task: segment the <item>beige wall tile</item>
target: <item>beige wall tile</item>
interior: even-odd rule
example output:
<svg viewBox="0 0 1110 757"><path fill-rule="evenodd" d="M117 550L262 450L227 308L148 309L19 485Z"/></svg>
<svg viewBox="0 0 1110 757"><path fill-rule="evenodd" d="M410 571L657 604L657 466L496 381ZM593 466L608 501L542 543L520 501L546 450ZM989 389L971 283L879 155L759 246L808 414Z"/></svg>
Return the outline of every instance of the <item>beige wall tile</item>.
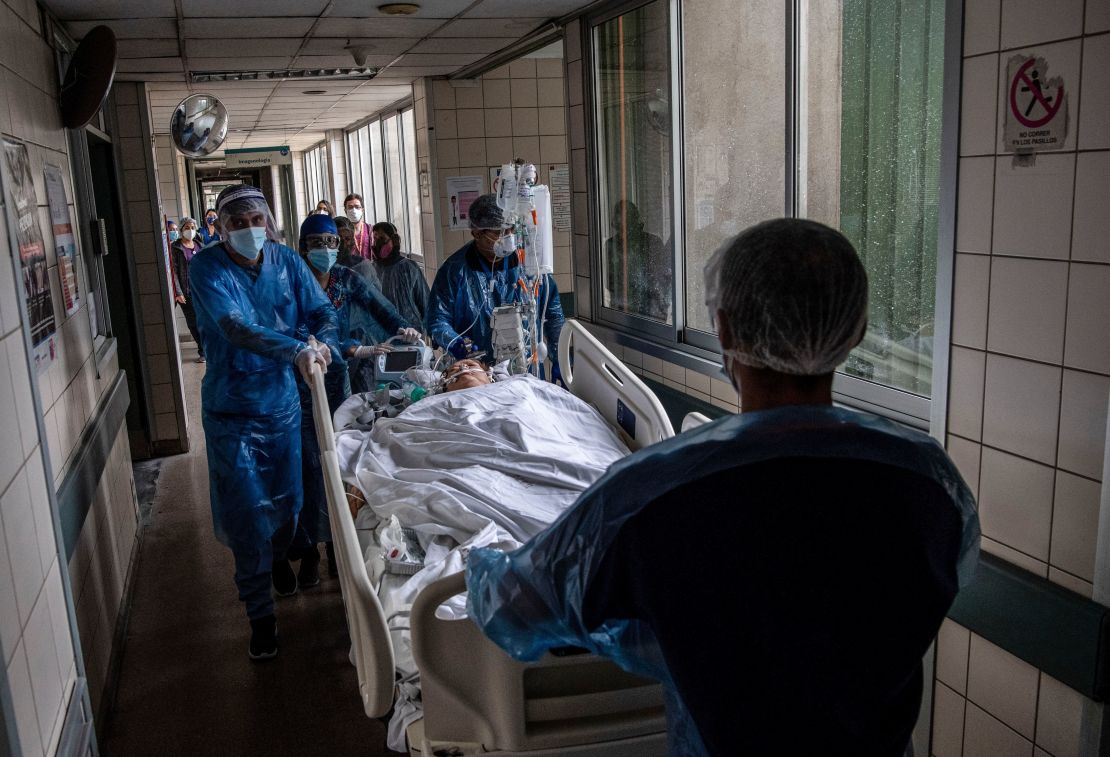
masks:
<svg viewBox="0 0 1110 757"><path fill-rule="evenodd" d="M487 158L485 148L485 141L482 137L473 139L458 139L459 162L461 166L481 166L483 167L487 165Z"/></svg>
<svg viewBox="0 0 1110 757"><path fill-rule="evenodd" d="M537 80L537 104L541 107L563 107L565 104L565 84L563 78L541 79Z"/></svg>
<svg viewBox="0 0 1110 757"><path fill-rule="evenodd" d="M513 150L515 156L534 162L538 159L540 149L538 136L524 136L516 135L513 139Z"/></svg>
<svg viewBox="0 0 1110 757"><path fill-rule="evenodd" d="M984 398L983 443L1052 465L1055 460L1059 411L1059 401L1062 369L998 355L987 355Z"/></svg>
<svg viewBox="0 0 1110 757"><path fill-rule="evenodd" d="M484 107L488 109L495 108L511 108L511 85L509 79L491 79L487 76L482 80Z"/></svg>
<svg viewBox="0 0 1110 757"><path fill-rule="evenodd" d="M982 432L983 392L985 377L985 353L958 347L953 347L951 353L950 380L948 406L948 431L971 440L980 440Z"/></svg>
<svg viewBox="0 0 1110 757"><path fill-rule="evenodd" d="M513 107L511 113L512 133L514 137L539 135L538 116L538 108L519 108Z"/></svg>
<svg viewBox="0 0 1110 757"><path fill-rule="evenodd" d="M561 58L538 58L536 61L537 77L541 80L548 78L555 78L562 79L564 71L564 60Z"/></svg>
<svg viewBox="0 0 1110 757"><path fill-rule="evenodd" d="M959 166L959 189L957 197L958 218L956 236L956 249L961 252L987 253L991 250L992 213L985 210L993 207L993 199L995 175L995 157L981 157L961 158Z"/></svg>
<svg viewBox="0 0 1110 757"><path fill-rule="evenodd" d="M513 136L512 112L510 108L488 108L484 111L485 121L485 133L487 138L492 137L509 137ZM487 102L490 101L487 94Z"/></svg>
<svg viewBox="0 0 1110 757"><path fill-rule="evenodd" d="M1110 401L1110 377L1064 369L1061 398L1060 433L1057 465L1069 471L1100 480L1103 475L1103 461L1107 430L1107 412Z"/></svg>
<svg viewBox="0 0 1110 757"><path fill-rule="evenodd" d="M1036 733L1036 743L1047 750L1055 757L1080 757L1080 738L1083 703L1083 696L1054 678L1042 673L1040 679L1040 689Z"/></svg>
<svg viewBox="0 0 1110 757"><path fill-rule="evenodd" d="M985 349L986 345L990 271L990 258L983 255L957 254L955 262L955 277L953 297L952 336L952 343L977 349Z"/></svg>
<svg viewBox="0 0 1110 757"><path fill-rule="evenodd" d="M473 108L471 109L461 109L456 111L456 118L457 134L459 138L473 138L485 136L485 125L484 110L480 108Z"/></svg>
<svg viewBox="0 0 1110 757"><path fill-rule="evenodd" d="M515 78L511 80L510 93L511 107L516 108L524 107L531 108L537 107L538 103L537 90L537 83L536 79L517 79Z"/></svg>
<svg viewBox="0 0 1110 757"><path fill-rule="evenodd" d="M963 81L962 85L960 155L986 155L995 153L996 112L999 71L999 55L991 54L965 59L963 67Z"/></svg>
<svg viewBox="0 0 1110 757"><path fill-rule="evenodd" d="M1052 529L1050 564L1091 582L1094 582L1096 543L1099 524L1100 500L1100 483L1057 470Z"/></svg>
<svg viewBox="0 0 1110 757"><path fill-rule="evenodd" d="M1053 468L986 447L983 447L980 480L979 512L983 535L1021 551L1041 561L1048 561L1053 494Z"/></svg>
<svg viewBox="0 0 1110 757"><path fill-rule="evenodd" d="M1110 31L1110 0L1087 0L1086 7L1086 13L1085 32L1091 34L1104 31Z"/></svg>
<svg viewBox="0 0 1110 757"><path fill-rule="evenodd" d="M477 81L475 86L454 86L455 102L455 107L459 109L479 109L484 107L484 88L481 81ZM457 82L453 84L461 84L467 82Z"/></svg>
<svg viewBox="0 0 1110 757"><path fill-rule="evenodd" d="M1110 263L1110 213L1106 212L1107 199L1110 195L1110 151L1100 152L1085 152L1077 154L1075 196L1071 256L1071 260Z"/></svg>
<svg viewBox="0 0 1110 757"><path fill-rule="evenodd" d="M1003 48L1011 48L1043 43L1047 41L1077 36L1083 31L1083 0L1058 0L1052 4L1034 0L1003 0L1001 18L1001 43Z"/></svg>
<svg viewBox="0 0 1110 757"><path fill-rule="evenodd" d="M511 62L509 66L510 77L514 79L522 78L525 79L535 79L537 76L536 59L530 58L520 58Z"/></svg>
<svg viewBox="0 0 1110 757"><path fill-rule="evenodd" d="M990 308L987 345L989 350L1058 364L1063 354L1064 323L1068 305L1068 264L1063 262L994 257L991 267Z"/></svg>
<svg viewBox="0 0 1110 757"><path fill-rule="evenodd" d="M458 139L437 139L436 142L438 169L451 169L459 167L458 143Z"/></svg>
<svg viewBox="0 0 1110 757"><path fill-rule="evenodd" d="M432 80L432 97L435 109L456 108L455 91L450 82L446 80Z"/></svg>
<svg viewBox="0 0 1110 757"><path fill-rule="evenodd" d="M540 157L543 163L548 164L560 164L567 163L568 158L567 154L566 139L564 136L542 136L539 138L540 150Z"/></svg>
<svg viewBox="0 0 1110 757"><path fill-rule="evenodd" d="M1083 56L1082 105L1079 116L1079 144L1081 149L1110 149L1110 98L1110 36L1102 35L1084 39ZM1069 106L1069 117L1073 113Z"/></svg>
<svg viewBox="0 0 1110 757"><path fill-rule="evenodd" d="M1038 672L1036 668L976 634L971 634L968 679L968 699L1032 741L1034 734L1037 702Z"/></svg>
<svg viewBox="0 0 1110 757"><path fill-rule="evenodd" d="M1000 0L967 0L964 5L964 55L974 55L999 49L1000 15Z"/></svg>
<svg viewBox="0 0 1110 757"><path fill-rule="evenodd" d="M1016 732L972 703L968 702L965 716L964 745L963 757L1032 757L1033 744Z"/></svg>
<svg viewBox="0 0 1110 757"><path fill-rule="evenodd" d="M933 736L931 754L935 757L963 757L963 736L966 700L961 696L941 683L935 686L932 731Z"/></svg>
<svg viewBox="0 0 1110 757"><path fill-rule="evenodd" d="M978 497L980 469L981 444L952 435L948 435L947 450L954 463L975 497Z"/></svg>
<svg viewBox="0 0 1110 757"><path fill-rule="evenodd" d="M1055 567L1049 566L1048 571L1048 579L1052 582L1080 595L1089 599L1093 598L1093 584Z"/></svg>
<svg viewBox="0 0 1110 757"><path fill-rule="evenodd" d="M24 646L22 639L13 652L12 660L7 669L7 676L15 718L15 735L24 754L35 755L43 753L42 740L38 726L34 695L31 684L31 678Z"/></svg>
<svg viewBox="0 0 1110 757"><path fill-rule="evenodd" d="M938 634L936 646L936 678L959 694L966 694L969 656L970 632L969 630L946 618L942 624Z"/></svg>
<svg viewBox="0 0 1110 757"><path fill-rule="evenodd" d="M490 165L503 165L512 161L515 157L513 153L512 137L500 137L492 138L486 137L486 155Z"/></svg>
<svg viewBox="0 0 1110 757"><path fill-rule="evenodd" d="M1110 322L1110 266L1083 264L1072 264L1071 269L1067 308L1067 336L1064 357L1064 365L1110 375L1110 339L1107 332L1107 326Z"/></svg>
<svg viewBox="0 0 1110 757"><path fill-rule="evenodd" d="M558 135L563 136L564 149L566 149L566 126L566 112L564 108L560 107L542 107L538 109L538 130L540 135Z"/></svg>
<svg viewBox="0 0 1110 757"><path fill-rule="evenodd" d="M685 387L686 375L686 371L683 367L670 362L664 361L662 366L664 377L673 381Z"/></svg>
<svg viewBox="0 0 1110 757"><path fill-rule="evenodd" d="M453 109L436 109L434 122L435 128L435 135L437 139L451 139L456 138L458 134L457 129L456 111Z"/></svg>
<svg viewBox="0 0 1110 757"><path fill-rule="evenodd" d="M1010 160L1000 159L996 162L993 239L992 247L993 253L1027 257L1065 259L1069 257L1075 158L1074 154L1038 154L1036 167L1015 167ZM1035 202L1036 214L1030 214L1030 201Z"/></svg>

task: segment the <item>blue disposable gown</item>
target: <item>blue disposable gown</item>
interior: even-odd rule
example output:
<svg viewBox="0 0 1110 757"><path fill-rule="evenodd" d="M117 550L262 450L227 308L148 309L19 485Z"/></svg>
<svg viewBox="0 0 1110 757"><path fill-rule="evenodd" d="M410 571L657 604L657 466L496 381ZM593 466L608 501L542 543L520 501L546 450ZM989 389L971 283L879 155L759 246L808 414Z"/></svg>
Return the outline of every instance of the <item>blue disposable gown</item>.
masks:
<svg viewBox="0 0 1110 757"><path fill-rule="evenodd" d="M831 407L804 406L732 415L645 449L617 463L547 530L510 554L484 548L470 553L467 570L469 617L514 658L533 661L551 647L578 646L612 659L629 671L661 680L666 686L671 754L799 754L808 737L826 740L813 754L901 754L916 716L921 691L920 662L956 592L970 577L978 555L979 529L973 496L942 449L929 437L878 418ZM868 497L871 482L895 495ZM795 729L800 712L806 728Z"/></svg>
<svg viewBox="0 0 1110 757"><path fill-rule="evenodd" d="M469 338L477 349L492 357L490 318L495 307L522 301L523 294L517 282L524 275L514 255L489 264L478 252L473 241L451 255L437 273L433 284L425 322L426 330L438 345L446 348L449 344L456 357L463 357L459 347L463 337ZM548 346L548 356L554 363L558 362L558 338L565 321L556 284L550 275L544 275L537 299L540 307L547 306L543 313L543 333Z"/></svg>
<svg viewBox="0 0 1110 757"><path fill-rule="evenodd" d="M259 552L275 532L299 513L302 501L300 457L300 415L294 359L308 344L296 335L298 328L337 349L336 312L296 252L269 240L264 244L261 265L251 271L233 263L222 243L205 247L191 261L190 282L200 334L208 361L202 388L202 407L210 474L210 497L216 536L236 552Z"/></svg>
<svg viewBox="0 0 1110 757"><path fill-rule="evenodd" d="M410 324L403 319L381 293L349 268L337 265L332 267L327 298L336 313L340 348L345 357L351 348L380 342ZM303 381L298 383L301 411L301 459L304 499L300 523L304 533L312 544L331 541L330 525L319 457L320 450L315 428L311 393ZM340 359L338 367L335 362L324 377L330 411L334 413L351 392L352 382ZM368 360L351 360L352 371L357 368L356 363L370 364ZM307 339L308 330L298 330L299 338ZM323 291L316 280L312 281L317 290Z"/></svg>

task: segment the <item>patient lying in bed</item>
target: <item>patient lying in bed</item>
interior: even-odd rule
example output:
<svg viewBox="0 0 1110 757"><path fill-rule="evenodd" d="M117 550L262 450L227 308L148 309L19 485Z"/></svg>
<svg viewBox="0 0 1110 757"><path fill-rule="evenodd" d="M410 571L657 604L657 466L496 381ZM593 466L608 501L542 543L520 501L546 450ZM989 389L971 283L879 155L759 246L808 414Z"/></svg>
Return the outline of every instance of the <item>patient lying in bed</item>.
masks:
<svg viewBox="0 0 1110 757"><path fill-rule="evenodd" d="M548 526L617 460L628 454L626 445L594 408L558 386L524 375L490 384L484 370L468 372L460 360L457 380L448 384L449 391L420 400L394 418L378 419L370 430L348 429L336 434L336 452L356 525L366 552L368 574L376 584L393 637L397 668L403 679L389 735L391 748L403 748L403 728L419 715L415 670L408 641L408 609L421 589L435 580L462 570L469 550L484 545L511 551ZM426 555L423 567L413 576L388 574L376 538L393 516L414 533ZM466 597L457 597L439 609L441 618L464 618Z"/></svg>

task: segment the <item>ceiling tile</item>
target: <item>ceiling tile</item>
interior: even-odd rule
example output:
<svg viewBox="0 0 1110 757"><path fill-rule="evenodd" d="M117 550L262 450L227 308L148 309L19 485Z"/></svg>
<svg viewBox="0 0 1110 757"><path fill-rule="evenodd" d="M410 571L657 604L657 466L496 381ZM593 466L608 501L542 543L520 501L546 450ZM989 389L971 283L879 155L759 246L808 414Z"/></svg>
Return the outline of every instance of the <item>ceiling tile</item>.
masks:
<svg viewBox="0 0 1110 757"><path fill-rule="evenodd" d="M179 72L183 71L181 59L174 57L170 58L124 59L117 60L117 72Z"/></svg>
<svg viewBox="0 0 1110 757"><path fill-rule="evenodd" d="M118 39L117 44L118 58L132 58L177 56L179 52L177 39Z"/></svg>
<svg viewBox="0 0 1110 757"><path fill-rule="evenodd" d="M232 3L225 0L181 0L183 15L187 18L240 18L290 16L318 16L327 5L327 0L238 0Z"/></svg>
<svg viewBox="0 0 1110 757"><path fill-rule="evenodd" d="M154 39L177 38L176 20L172 18L139 18L137 19L114 19L107 21L71 21L66 24L66 28L75 39L81 39L90 29L103 23L111 27L117 38L122 39Z"/></svg>
<svg viewBox="0 0 1110 757"><path fill-rule="evenodd" d="M158 81L172 81L184 83L184 73L158 72L123 72L117 71L115 78L116 81L149 82Z"/></svg>
<svg viewBox="0 0 1110 757"><path fill-rule="evenodd" d="M289 62L289 58L279 57L245 57L219 58L190 58L189 63L190 69L194 71L254 71L278 69L285 69Z"/></svg>
<svg viewBox="0 0 1110 757"><path fill-rule="evenodd" d="M176 15L173 0L99 0L93 3L86 0L49 0L49 8L60 20L115 19L126 19L160 17L175 19Z"/></svg>
<svg viewBox="0 0 1110 757"><path fill-rule="evenodd" d="M486 37L469 38L461 37L442 38L434 37L420 42L409 51L413 53L449 54L466 53L477 53L488 54L498 51L510 44L512 40L506 40L502 38Z"/></svg>
<svg viewBox="0 0 1110 757"><path fill-rule="evenodd" d="M306 34L313 24L315 17L287 17L283 18L265 17L244 18L238 17L223 19L218 23L213 23L207 19L187 18L183 20L184 34L190 38L210 39L214 38L225 39L292 37L301 38Z"/></svg>
<svg viewBox="0 0 1110 757"><path fill-rule="evenodd" d="M377 11L375 6L381 4L382 0L372 3L368 3L364 0L334 0L329 16L334 17L363 18L376 21L383 20L394 20L399 17L385 15ZM451 18L461 13L469 6L473 4L474 0L420 0L418 10L413 15L400 18Z"/></svg>
<svg viewBox="0 0 1110 757"><path fill-rule="evenodd" d="M533 15L544 15L548 18L557 18L590 5L593 0L540 0L542 1L527 3L527 10ZM484 0L478 6L466 13L466 18L483 17L481 18L498 17L511 18L520 13L522 4L519 0Z"/></svg>
<svg viewBox="0 0 1110 757"><path fill-rule="evenodd" d="M353 47L365 47L368 54L373 55L388 55L394 57L408 50L419 41L418 37L371 38L341 36L337 37L321 36L313 36L308 40L302 53L306 55L347 55L345 48L349 45Z"/></svg>
<svg viewBox="0 0 1110 757"><path fill-rule="evenodd" d="M531 17L533 18L469 18L453 21L433 36L440 37L488 37L493 36L504 37L506 45L510 44L518 37L522 37L543 25L548 19Z"/></svg>
<svg viewBox="0 0 1110 757"><path fill-rule="evenodd" d="M315 34L321 37L366 37L370 38L411 37L421 38L430 34L446 22L442 19L420 18L398 18L377 16L369 19L359 18L322 18Z"/></svg>
<svg viewBox="0 0 1110 757"><path fill-rule="evenodd" d="M272 57L284 56L287 60L292 58L297 52L301 43L300 38L279 37L277 38L252 38L214 41L207 39L186 38L186 53L189 58L226 58L232 53L243 56Z"/></svg>
<svg viewBox="0 0 1110 757"><path fill-rule="evenodd" d="M302 55L294 61L293 68L339 68L350 67L358 65L351 54L344 52L343 54L327 56L323 55ZM395 55L378 55L370 54L365 61L365 65L373 67L383 67L389 64L399 56Z"/></svg>

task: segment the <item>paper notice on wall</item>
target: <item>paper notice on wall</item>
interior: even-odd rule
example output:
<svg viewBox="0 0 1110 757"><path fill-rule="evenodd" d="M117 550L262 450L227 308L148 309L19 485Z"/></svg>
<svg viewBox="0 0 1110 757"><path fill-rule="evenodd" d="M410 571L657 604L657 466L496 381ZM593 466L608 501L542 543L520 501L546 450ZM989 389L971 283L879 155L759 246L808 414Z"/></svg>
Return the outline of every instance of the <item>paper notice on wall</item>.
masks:
<svg viewBox="0 0 1110 757"><path fill-rule="evenodd" d="M4 139L4 164L9 195L8 200L12 209L11 219L15 221L19 257L33 352L32 359L37 373L47 369L56 356L55 342L56 328L45 247L37 217L38 205L27 147L22 143Z"/></svg>
<svg viewBox="0 0 1110 757"><path fill-rule="evenodd" d="M473 176L449 177L446 180L447 206L446 210L449 228L453 230L464 230L469 228L469 210L471 203L481 195L483 188L484 176Z"/></svg>
<svg viewBox="0 0 1110 757"><path fill-rule="evenodd" d="M55 247L61 291L67 317L73 314L81 307L81 296L76 265L76 242L67 201L61 168L50 164L44 164L44 174Z"/></svg>
<svg viewBox="0 0 1110 757"><path fill-rule="evenodd" d="M570 232L572 227L571 220L572 199L570 188L570 172L568 164L549 165L549 185L551 189L551 193L553 224L556 231L563 232Z"/></svg>

